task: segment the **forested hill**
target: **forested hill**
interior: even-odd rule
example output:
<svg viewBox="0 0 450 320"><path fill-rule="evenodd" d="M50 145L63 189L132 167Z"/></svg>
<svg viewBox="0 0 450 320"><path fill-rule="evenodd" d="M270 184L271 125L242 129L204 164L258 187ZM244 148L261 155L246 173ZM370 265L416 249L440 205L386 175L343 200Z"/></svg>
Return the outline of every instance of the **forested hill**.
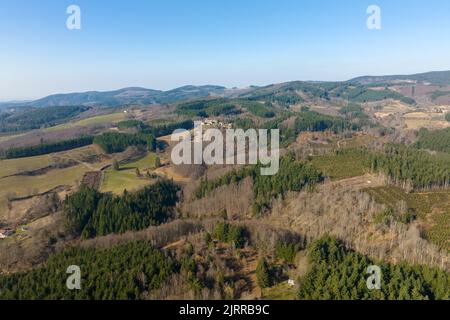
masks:
<svg viewBox="0 0 450 320"><path fill-rule="evenodd" d="M80 106L58 106L60 107L32 108L24 108L12 113L6 112L0 113L0 133L9 132L17 132L38 129L45 127L50 127L70 120L89 109L88 107Z"/></svg>
<svg viewBox="0 0 450 320"><path fill-rule="evenodd" d="M431 72L409 75L399 75L377 76L365 76L352 79L348 82L357 82L363 84L377 83L381 83L395 81L409 81L426 82L441 85L450 84L450 71L434 71L436 72Z"/></svg>
<svg viewBox="0 0 450 320"><path fill-rule="evenodd" d="M262 100L283 105L290 105L300 103L305 100L314 99L342 98L357 102L376 101L384 99L401 100L405 97L389 89L377 94L369 89L371 84L378 83L389 83L397 81L411 81L441 85L450 85L450 71L440 71L409 75L369 76L358 77L347 81L324 82L300 81L295 81L258 87L253 86L243 89L228 89L222 86L212 85L195 86L190 85L166 91L156 90L137 87L124 88L118 90L101 92L97 91L51 95L35 101L4 103L0 104L0 109L27 107L39 108L57 106L94 106L115 107L130 104L136 105L165 104L212 97L235 97L248 98L252 100ZM411 105L413 101L403 101Z"/></svg>
<svg viewBox="0 0 450 320"><path fill-rule="evenodd" d="M186 86L167 91L163 91L136 87L126 88L113 91L102 92L94 91L78 93L59 94L53 95L37 100L23 103L20 102L0 104L0 108L4 109L22 107L33 107L37 108L57 106L69 106L73 105L84 106L96 106L115 107L130 104L144 105L149 104L158 104L171 103L184 100L200 98L204 98L216 95L222 95L226 89L225 87L210 85L202 86Z"/></svg>

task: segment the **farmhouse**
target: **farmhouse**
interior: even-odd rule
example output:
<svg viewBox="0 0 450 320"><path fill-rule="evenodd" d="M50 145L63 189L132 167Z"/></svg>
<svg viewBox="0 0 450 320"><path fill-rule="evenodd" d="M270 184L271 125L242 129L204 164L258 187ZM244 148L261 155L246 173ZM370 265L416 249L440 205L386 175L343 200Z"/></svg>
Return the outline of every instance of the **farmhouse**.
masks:
<svg viewBox="0 0 450 320"><path fill-rule="evenodd" d="M225 129L232 129L232 124L223 122L213 119L206 119L202 121L201 120L200 125L204 126L215 127Z"/></svg>

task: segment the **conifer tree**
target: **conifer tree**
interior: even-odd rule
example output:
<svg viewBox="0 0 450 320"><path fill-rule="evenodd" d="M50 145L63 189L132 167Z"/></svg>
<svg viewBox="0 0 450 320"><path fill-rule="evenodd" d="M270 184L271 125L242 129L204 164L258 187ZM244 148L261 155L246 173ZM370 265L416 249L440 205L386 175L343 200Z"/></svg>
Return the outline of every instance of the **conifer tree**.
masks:
<svg viewBox="0 0 450 320"><path fill-rule="evenodd" d="M266 288L270 286L270 272L268 263L266 259L262 258L259 262L256 271L257 282L258 286L262 289Z"/></svg>

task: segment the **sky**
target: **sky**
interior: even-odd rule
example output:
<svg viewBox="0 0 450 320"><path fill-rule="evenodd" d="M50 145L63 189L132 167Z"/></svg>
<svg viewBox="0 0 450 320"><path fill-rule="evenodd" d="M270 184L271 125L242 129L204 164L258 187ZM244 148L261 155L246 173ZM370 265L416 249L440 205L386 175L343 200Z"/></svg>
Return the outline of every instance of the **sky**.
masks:
<svg viewBox="0 0 450 320"><path fill-rule="evenodd" d="M165 90L184 85L216 84L231 87L245 87L251 85L264 85L295 80L314 80L329 81L346 80L361 75L406 74L438 70L450 70L450 1L444 0L196 0L0 0L0 101L36 99L50 94L96 90L102 91L134 86ZM66 27L67 9L71 5L78 5L81 11L81 30L70 30ZM381 30L367 29L367 7L377 5L381 10Z"/></svg>

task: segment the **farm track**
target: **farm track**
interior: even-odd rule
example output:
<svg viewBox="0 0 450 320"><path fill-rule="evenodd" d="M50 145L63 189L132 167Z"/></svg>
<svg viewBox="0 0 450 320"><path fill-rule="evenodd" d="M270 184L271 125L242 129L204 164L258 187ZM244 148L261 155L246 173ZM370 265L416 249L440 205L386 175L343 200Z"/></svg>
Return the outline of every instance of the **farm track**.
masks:
<svg viewBox="0 0 450 320"><path fill-rule="evenodd" d="M385 182L376 175L372 174L366 174L366 175L350 178L340 180L336 181L325 182L324 186L341 187L348 188L354 190L360 190L366 188L383 186Z"/></svg>

